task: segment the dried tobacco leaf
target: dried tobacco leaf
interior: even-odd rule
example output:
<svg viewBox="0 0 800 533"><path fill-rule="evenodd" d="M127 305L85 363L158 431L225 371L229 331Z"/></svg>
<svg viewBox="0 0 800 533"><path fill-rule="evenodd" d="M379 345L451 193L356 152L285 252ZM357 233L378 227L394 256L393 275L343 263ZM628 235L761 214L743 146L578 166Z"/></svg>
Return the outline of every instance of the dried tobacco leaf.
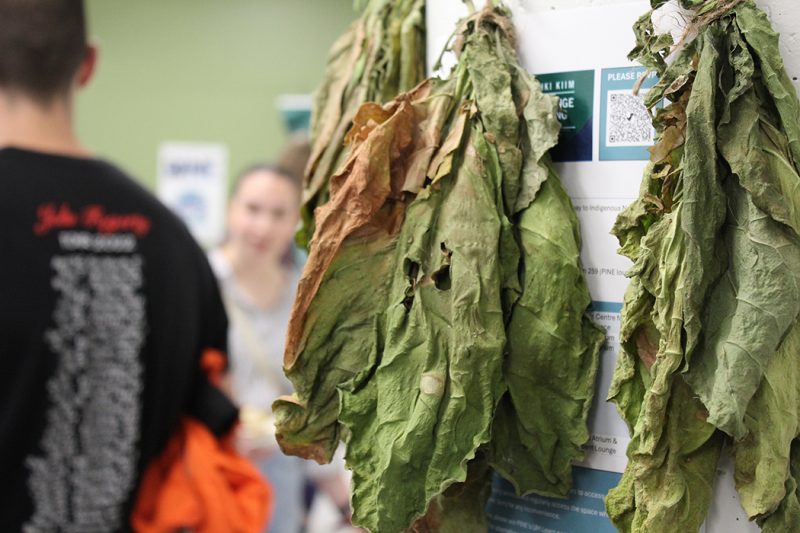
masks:
<svg viewBox="0 0 800 533"><path fill-rule="evenodd" d="M355 114L365 102L386 103L400 93L410 90L423 80L425 73L425 53L424 0L370 0L365 3L362 14L334 44L331 49L323 83L316 92L313 107L311 130L311 152L304 179L303 228L298 232L297 241L305 248L314 232L314 210L330 199L329 180L342 163L345 156L346 133L350 130Z"/></svg>
<svg viewBox="0 0 800 533"><path fill-rule="evenodd" d="M571 461L581 458L603 332L587 319L589 296L579 263L580 236L573 208L551 168L547 152L558 140L557 98L543 93L537 81L520 67L506 11L489 7L461 22L459 63L448 80L430 79L381 108L368 103L355 115L349 155L331 182L329 202L317 210L315 231L288 333L285 368L297 392L274 403L279 441L284 451L325 462L342 438L347 444L346 462L353 472L354 522L373 531L463 531L467 525L481 531L491 465L522 491L565 496L571 484Z"/></svg>
<svg viewBox="0 0 800 533"><path fill-rule="evenodd" d="M622 315L620 356L609 394L630 426L633 438L628 450L629 464L618 487L606 498L609 515L622 532L698 531L708 509L718 455L726 442L735 458L737 488L747 514L771 531L800 522L794 448L799 433L800 375L789 366L798 352L798 316L800 312L800 237L798 233L800 103L782 67L776 34L752 0L683 2L684 6L697 9L697 39L680 49L671 64L660 69L661 80L646 98L650 107L666 96L672 101L654 120L658 136L638 200L620 215L614 228L623 254L634 260ZM636 26L638 46L634 52L653 65L664 56L664 47L653 39L647 15Z"/></svg>

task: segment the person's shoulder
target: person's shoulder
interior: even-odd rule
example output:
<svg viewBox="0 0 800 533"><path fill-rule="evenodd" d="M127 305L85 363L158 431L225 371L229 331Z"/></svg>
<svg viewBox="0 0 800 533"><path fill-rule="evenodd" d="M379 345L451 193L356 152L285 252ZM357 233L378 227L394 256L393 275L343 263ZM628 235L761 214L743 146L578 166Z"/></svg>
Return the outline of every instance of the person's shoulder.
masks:
<svg viewBox="0 0 800 533"><path fill-rule="evenodd" d="M154 237L161 237L176 246L187 246L201 255L205 255L190 232L185 223L169 208L150 191L128 173L113 163L102 160L97 160L98 165L106 175L102 178L111 189L117 192L124 198L127 205L131 209L146 213L151 220Z"/></svg>
<svg viewBox="0 0 800 533"><path fill-rule="evenodd" d="M100 177L111 190L116 191L128 202L142 208L146 209L172 223L180 222L179 218L156 197L154 193L147 189L137 180L120 167L109 161L99 159L95 160L99 173L104 174Z"/></svg>
<svg viewBox="0 0 800 533"><path fill-rule="evenodd" d="M125 211L140 213L178 232L183 223L148 190L118 165L102 158L65 155L13 147L1 147L0 152L0 184L6 201L19 202L20 198L80 205L99 205L119 216Z"/></svg>

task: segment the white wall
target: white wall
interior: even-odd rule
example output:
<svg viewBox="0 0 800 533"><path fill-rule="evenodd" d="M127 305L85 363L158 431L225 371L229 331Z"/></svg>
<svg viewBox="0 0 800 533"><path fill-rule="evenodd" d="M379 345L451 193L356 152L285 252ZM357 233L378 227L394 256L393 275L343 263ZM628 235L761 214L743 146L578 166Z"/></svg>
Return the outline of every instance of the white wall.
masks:
<svg viewBox="0 0 800 533"><path fill-rule="evenodd" d="M781 33L781 50L788 72L800 94L800 32L800 0L759 0L758 4L765 10L770 17L776 30Z"/></svg>
<svg viewBox="0 0 800 533"><path fill-rule="evenodd" d="M800 95L800 0L757 0L758 5L769 15L774 27L781 35L781 51L788 72ZM632 0L506 0L507 4L515 11L520 10L524 11L545 9L564 10L580 7L631 3ZM461 0L430 0L428 7L429 17L434 17L438 14L447 14L448 24L454 12L466 13ZM441 39L432 39L428 46L429 57L437 57L444 43ZM429 34L437 37L449 32L430 31ZM439 21L429 19L429 25L436 25ZM633 32L628 36L633 47ZM475 5L480 5L482 0L475 0Z"/></svg>
<svg viewBox="0 0 800 533"><path fill-rule="evenodd" d="M769 15L774 27L781 35L781 51L789 74L793 79L796 88L800 95L800 0L757 0L758 5ZM567 9L573 7L581 7L589 5L597 5L625 3L630 0L510 0L510 5L519 4L542 8L557 9Z"/></svg>
<svg viewBox="0 0 800 533"><path fill-rule="evenodd" d="M800 95L800 0L757 0L757 4L769 15L774 27L781 35L781 50L790 78L791 76ZM533 7L556 9L565 9L590 5L616 4L628 2L630 0L510 0L510 4L529 5Z"/></svg>
<svg viewBox="0 0 800 533"><path fill-rule="evenodd" d="M768 14L775 28L781 35L781 45L782 53L788 72L800 94L800 36L798 32L800 28L800 0L757 0L758 5ZM621 3L628 0L514 0L510 3L524 3L543 6L553 9L562 9L576 6L597 5L617 3Z"/></svg>

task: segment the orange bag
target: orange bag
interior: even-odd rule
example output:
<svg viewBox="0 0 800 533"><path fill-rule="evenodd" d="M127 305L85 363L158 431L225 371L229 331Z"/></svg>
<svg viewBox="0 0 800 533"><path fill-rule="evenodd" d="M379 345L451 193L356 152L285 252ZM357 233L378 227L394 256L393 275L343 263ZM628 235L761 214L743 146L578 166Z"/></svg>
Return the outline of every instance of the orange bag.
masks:
<svg viewBox="0 0 800 533"><path fill-rule="evenodd" d="M186 417L170 440L164 452L150 464L143 477L131 522L133 529L138 533L170 533L182 528L188 528L197 533L261 533L272 511L272 490L255 467L236 452L229 437L220 441L202 423ZM213 382L218 382L224 362L215 352L204 354L202 366Z"/></svg>

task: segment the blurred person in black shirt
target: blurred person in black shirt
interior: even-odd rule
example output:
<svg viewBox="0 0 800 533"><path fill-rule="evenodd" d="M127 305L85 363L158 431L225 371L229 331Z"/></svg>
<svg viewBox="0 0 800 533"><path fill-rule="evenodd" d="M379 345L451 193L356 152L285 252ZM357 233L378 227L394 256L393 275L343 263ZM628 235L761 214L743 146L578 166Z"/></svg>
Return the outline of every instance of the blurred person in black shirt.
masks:
<svg viewBox="0 0 800 533"><path fill-rule="evenodd" d="M205 351L225 354L227 321L215 279L204 255L183 225L156 199L115 166L95 158L78 142L73 127L73 95L92 77L97 51L87 44L83 2L79 0L0 0L0 473L0 531L49 532L108 532L129 530L129 517L145 467L161 452L183 416L194 416L218 436L226 432L236 419L236 408L205 378L199 363Z"/></svg>

